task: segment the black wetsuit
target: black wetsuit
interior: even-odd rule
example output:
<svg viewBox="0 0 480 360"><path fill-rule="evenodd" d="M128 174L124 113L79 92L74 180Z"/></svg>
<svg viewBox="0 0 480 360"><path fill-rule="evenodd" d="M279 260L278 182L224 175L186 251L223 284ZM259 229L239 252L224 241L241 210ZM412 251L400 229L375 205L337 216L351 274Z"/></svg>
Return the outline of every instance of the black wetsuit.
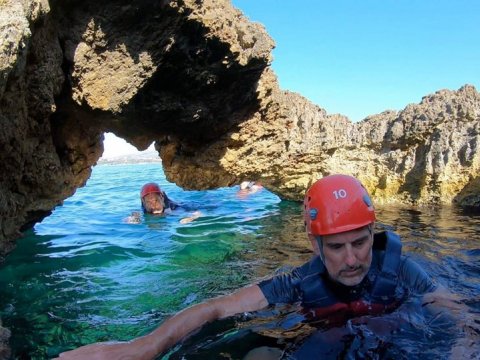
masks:
<svg viewBox="0 0 480 360"><path fill-rule="evenodd" d="M169 199L165 193L163 193L164 197L165 205L165 209L175 210L176 209L179 207L180 207L180 205L176 203Z"/></svg>

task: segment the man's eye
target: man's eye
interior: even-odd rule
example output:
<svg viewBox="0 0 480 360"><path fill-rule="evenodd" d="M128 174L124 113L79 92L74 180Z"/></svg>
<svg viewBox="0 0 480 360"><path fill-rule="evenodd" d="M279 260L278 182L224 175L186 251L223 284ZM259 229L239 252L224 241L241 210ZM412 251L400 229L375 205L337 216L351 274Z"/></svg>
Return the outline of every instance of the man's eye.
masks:
<svg viewBox="0 0 480 360"><path fill-rule="evenodd" d="M335 250L337 250L341 248L343 246L340 244L330 244L328 245L330 249Z"/></svg>
<svg viewBox="0 0 480 360"><path fill-rule="evenodd" d="M354 244L355 247L361 247L365 242L365 240L357 240L359 241L355 241Z"/></svg>

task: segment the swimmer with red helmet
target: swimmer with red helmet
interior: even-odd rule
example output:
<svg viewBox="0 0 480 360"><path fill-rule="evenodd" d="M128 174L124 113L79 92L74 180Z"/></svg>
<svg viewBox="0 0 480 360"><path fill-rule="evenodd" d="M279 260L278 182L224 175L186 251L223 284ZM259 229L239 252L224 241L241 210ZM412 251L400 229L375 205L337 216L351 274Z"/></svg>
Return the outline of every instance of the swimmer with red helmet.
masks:
<svg viewBox="0 0 480 360"><path fill-rule="evenodd" d="M160 187L157 183L151 182L142 186L140 193L140 197L142 209L145 214L160 215L168 214L173 210L177 209L180 205L169 199L165 192ZM134 212L124 220L124 222L132 224L137 224L141 223L141 214L138 212ZM192 221L201 216L201 211L195 211L189 217L181 218L180 223L184 224Z"/></svg>
<svg viewBox="0 0 480 360"><path fill-rule="evenodd" d="M218 297L190 307L171 317L151 333L128 342L92 344L60 355L60 359L119 359L124 358L153 359L208 322L246 312L256 311L275 304L300 303L306 314L321 319L339 320L340 314L344 320L365 315L379 315L393 311L410 296L421 297L423 308L438 312L449 310L448 314L462 314L454 296L441 286L437 285L427 273L409 257L401 254L401 241L399 235L388 231L374 233L375 212L367 191L356 178L344 175L332 175L320 179L308 189L304 201L304 216L306 232L315 253L311 260L287 273L283 273L241 289L231 294ZM282 358L283 351L260 351L256 358ZM458 318L466 326L473 326L468 317ZM463 308L463 313L468 313L467 309Z"/></svg>
<svg viewBox="0 0 480 360"><path fill-rule="evenodd" d="M158 184L152 182L144 185L143 186L140 193L141 202L144 213L154 214L158 215L163 213L168 210L175 210L179 205L169 199L164 191L162 191Z"/></svg>

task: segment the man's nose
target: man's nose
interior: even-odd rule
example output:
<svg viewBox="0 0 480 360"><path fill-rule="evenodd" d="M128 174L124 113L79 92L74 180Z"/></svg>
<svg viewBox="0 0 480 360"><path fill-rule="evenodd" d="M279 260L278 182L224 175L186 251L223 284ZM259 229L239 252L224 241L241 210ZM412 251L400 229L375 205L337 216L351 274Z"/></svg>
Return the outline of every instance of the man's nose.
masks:
<svg viewBox="0 0 480 360"><path fill-rule="evenodd" d="M158 204L159 203L158 199L154 198L150 198L152 199L148 199L150 200L148 201L151 206L154 206Z"/></svg>
<svg viewBox="0 0 480 360"><path fill-rule="evenodd" d="M346 250L346 256L345 261L346 265L351 266L355 266L357 261L357 257L356 256L353 248L350 244L346 244L345 248Z"/></svg>

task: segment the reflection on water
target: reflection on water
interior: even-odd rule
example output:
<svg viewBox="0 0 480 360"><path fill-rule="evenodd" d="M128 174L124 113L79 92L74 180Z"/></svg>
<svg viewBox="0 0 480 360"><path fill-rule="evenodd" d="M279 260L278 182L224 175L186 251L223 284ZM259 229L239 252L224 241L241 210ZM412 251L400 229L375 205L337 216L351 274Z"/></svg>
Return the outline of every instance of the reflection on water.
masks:
<svg viewBox="0 0 480 360"><path fill-rule="evenodd" d="M53 357L61 351L96 341L127 340L150 331L168 316L185 307L216 295L224 294L269 275L284 265L300 265L312 256L304 231L300 204L279 199L266 191L239 199L236 188L199 192L186 192L166 182L162 170L154 165L136 165L133 169L128 166L101 166L96 168L86 188L81 189L50 217L19 241L16 249L0 267L0 315L5 325L13 330L12 345L16 359L44 359ZM464 331L448 320L426 317L416 301L412 300L397 311L381 318L365 317L336 328L320 330L304 322L296 307L269 309L253 314L246 314L210 324L164 357L174 359L241 359L253 348L264 346L281 348L286 358L300 356L355 358L445 358L457 336ZM397 231L402 236L405 250L435 278L461 296L473 312L480 313L480 231L480 215L448 207L416 210L393 207L377 208L377 228ZM167 217L143 217L141 224L125 224L121 220L138 209L138 188L152 179L158 181L172 199L188 204L189 208ZM203 216L189 224L180 224L179 220L190 213L190 209L201 209Z"/></svg>

